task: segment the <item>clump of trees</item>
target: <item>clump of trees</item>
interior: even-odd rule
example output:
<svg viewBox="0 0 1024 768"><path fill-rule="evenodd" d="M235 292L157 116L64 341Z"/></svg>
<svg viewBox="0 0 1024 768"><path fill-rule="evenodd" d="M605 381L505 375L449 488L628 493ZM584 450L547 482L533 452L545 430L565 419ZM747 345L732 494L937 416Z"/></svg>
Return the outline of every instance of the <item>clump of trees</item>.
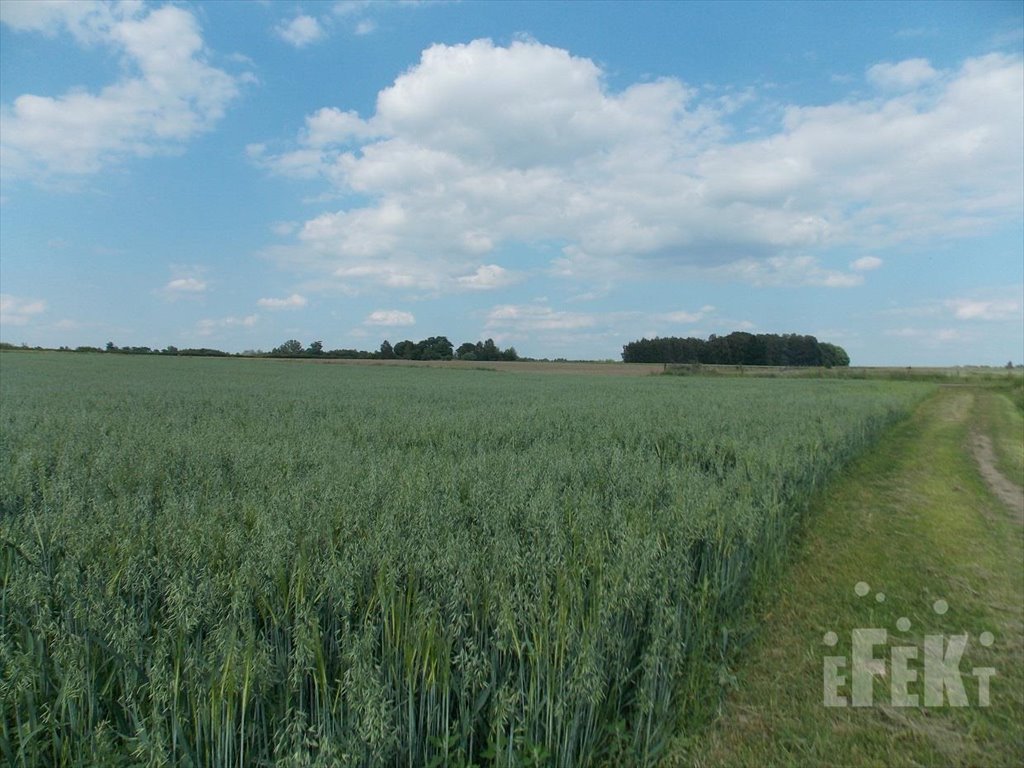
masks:
<svg viewBox="0 0 1024 768"><path fill-rule="evenodd" d="M180 348L170 345L162 349L145 346L126 346L120 347L109 340L104 349L88 346L78 346L72 351L79 352L100 352L136 355L200 356L230 356L227 352L218 349L208 348Z"/></svg>
<svg viewBox="0 0 1024 768"><path fill-rule="evenodd" d="M843 367L850 365L850 359L844 348L825 342L819 342L814 336L794 334L753 334L745 332L735 332L724 336L711 335L708 339L671 337L643 338L624 345L622 355L623 362L742 365Z"/></svg>
<svg viewBox="0 0 1024 768"><path fill-rule="evenodd" d="M252 353L258 356L281 357L318 357L340 359L393 359L430 361L455 359L473 361L519 360L519 356L513 346L502 350L492 339L463 343L456 349L451 341L445 336L433 336L419 341L403 340L392 345L389 340L384 340L377 351L350 349L324 350L322 342L314 341L307 348L298 340L289 340L267 353Z"/></svg>
<svg viewBox="0 0 1024 768"><path fill-rule="evenodd" d="M491 338L489 338L482 342L478 341L474 343L466 342L460 345L456 351L456 355L460 360L483 361L512 361L520 359L514 347L510 347L504 350L500 349Z"/></svg>

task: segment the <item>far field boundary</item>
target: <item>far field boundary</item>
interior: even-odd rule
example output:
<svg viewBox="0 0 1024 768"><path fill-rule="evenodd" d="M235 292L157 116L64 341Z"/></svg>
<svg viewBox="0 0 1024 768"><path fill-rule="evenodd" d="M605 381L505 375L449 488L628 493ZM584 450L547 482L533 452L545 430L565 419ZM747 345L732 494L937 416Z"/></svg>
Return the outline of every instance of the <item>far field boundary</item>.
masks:
<svg viewBox="0 0 1024 768"><path fill-rule="evenodd" d="M894 379L928 379L952 383L976 381L980 379L996 381L1024 382L1024 370L973 366L944 367L860 366L830 368L816 367L723 365L647 363L626 363L615 361L540 361L536 360L502 361L439 360L431 361L396 359L385 360L379 359L303 358L265 358L275 362L296 362L335 365L407 367L426 367L459 370L485 370L516 373L537 373L642 376L666 374L688 375L813 378Z"/></svg>

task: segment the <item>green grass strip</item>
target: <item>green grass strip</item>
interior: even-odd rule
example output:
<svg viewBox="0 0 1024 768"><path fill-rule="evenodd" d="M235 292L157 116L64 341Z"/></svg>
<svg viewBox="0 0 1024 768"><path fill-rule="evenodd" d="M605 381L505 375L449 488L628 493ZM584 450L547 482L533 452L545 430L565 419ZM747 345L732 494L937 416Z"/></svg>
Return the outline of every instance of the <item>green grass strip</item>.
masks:
<svg viewBox="0 0 1024 768"><path fill-rule="evenodd" d="M816 498L807 533L794 563L777 590L762 597L759 638L737 663L737 686L714 725L695 739L679 740L665 766L1015 766L1024 764L1024 544L1021 526L985 486L968 445L973 430L995 430L994 441L1019 451L1020 420L1000 395L974 388L951 387L940 390ZM829 708L823 705L823 663L825 655L850 656L853 628L882 628L888 630L888 644L874 648L875 657L888 659L893 646L916 646L918 679L907 692L922 694L924 635L969 635L960 665L969 706L897 707L891 700L891 665L875 681L872 707ZM993 667L989 707L978 706L979 687L971 669ZM987 649L979 641L982 632L991 632L995 640ZM828 631L839 637L834 648L823 644ZM850 665L847 661L847 686L839 691L850 698ZM942 599L949 609L940 616L933 606ZM863 598L854 589L860 581L869 586ZM906 632L897 627L903 617L912 623Z"/></svg>

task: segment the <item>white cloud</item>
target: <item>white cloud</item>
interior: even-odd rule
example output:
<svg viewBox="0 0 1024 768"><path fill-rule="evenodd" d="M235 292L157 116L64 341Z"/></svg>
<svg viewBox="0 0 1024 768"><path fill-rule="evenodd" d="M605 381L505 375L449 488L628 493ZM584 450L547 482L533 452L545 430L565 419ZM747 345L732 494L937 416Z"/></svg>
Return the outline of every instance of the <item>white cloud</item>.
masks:
<svg viewBox="0 0 1024 768"><path fill-rule="evenodd" d="M990 300L968 299L959 298L947 301L946 306L958 320L1000 321L1013 320L1022 321L1022 302L1018 300Z"/></svg>
<svg viewBox="0 0 1024 768"><path fill-rule="evenodd" d="M345 17L357 15L368 9L371 5L370 0L339 0L332 6L332 13L338 16Z"/></svg>
<svg viewBox="0 0 1024 768"><path fill-rule="evenodd" d="M273 223L271 226L271 231L276 235L283 237L293 234L299 226L295 221L279 221Z"/></svg>
<svg viewBox="0 0 1024 768"><path fill-rule="evenodd" d="M218 331L230 328L250 328L256 325L259 319L259 315L255 314L241 317L230 316L217 319L203 319L198 322L196 328L196 332L199 336L208 337L217 333Z"/></svg>
<svg viewBox="0 0 1024 768"><path fill-rule="evenodd" d="M5 0L0 6L0 22L18 31L39 32L48 37L54 37L66 29L81 43L95 43L103 40L111 27L122 17L136 15L141 9L141 2L128 2L115 5L101 0Z"/></svg>
<svg viewBox="0 0 1024 768"><path fill-rule="evenodd" d="M320 147L347 143L355 139L366 139L377 135L372 127L362 120L355 111L348 111L344 112L335 108L325 107L306 117L306 134L304 139L305 143L313 147Z"/></svg>
<svg viewBox="0 0 1024 768"><path fill-rule="evenodd" d="M851 269L858 272L871 271L880 268L883 264L883 259L873 256L864 256L852 261L849 265Z"/></svg>
<svg viewBox="0 0 1024 768"><path fill-rule="evenodd" d="M362 19L356 25L354 31L356 35L366 35L372 33L376 28L376 22L371 19Z"/></svg>
<svg viewBox="0 0 1024 768"><path fill-rule="evenodd" d="M979 321L1013 323L1019 328L1024 326L1024 285L1017 284L1008 286L990 287L976 290L967 295L956 296L944 299L935 299L912 305L893 306L878 312L881 317L935 318L953 318L963 321Z"/></svg>
<svg viewBox="0 0 1024 768"><path fill-rule="evenodd" d="M138 3L73 2L57 4L4 2L2 20L13 29L53 35L66 30L81 44L102 44L121 52L125 71L121 79L94 94L78 88L56 97L24 94L0 108L0 155L5 173L14 178L66 178L95 173L107 165L127 158L179 151L188 140L212 127L222 116L229 102L236 97L243 77L235 77L206 63L204 43L196 17L186 9L172 5L151 9Z"/></svg>
<svg viewBox="0 0 1024 768"><path fill-rule="evenodd" d="M885 62L877 64L869 68L867 72L868 80L880 88L891 90L909 90L930 82L938 77L938 73L926 59L917 58L902 61L895 63Z"/></svg>
<svg viewBox="0 0 1024 768"><path fill-rule="evenodd" d="M320 40L325 36L325 32L316 18L301 13L288 22L278 25L275 30L279 37L286 42L298 48L304 47Z"/></svg>
<svg viewBox="0 0 1024 768"><path fill-rule="evenodd" d="M280 154L261 148L256 161L281 174L323 178L335 191L359 202L317 215L304 223L294 244L271 253L283 265L356 283L429 291L460 289L479 267L481 255L508 245L561 244L550 271L564 278L605 284L686 267L754 283L844 287L862 284L866 260L849 272L820 267L818 259L835 247L871 249L909 240L926 241L970 234L1018 216L1024 201L1024 150L1019 138L1024 127L1024 70L1019 56L991 55L968 60L958 69L926 81L922 65L898 67L888 74L921 87L887 97L784 108L781 124L756 139L736 140L729 118L737 104L668 77L612 91L596 63L530 40L503 47L479 39L464 45L435 45L424 51L419 62L378 94L375 113L365 118L335 106L310 114L296 144Z"/></svg>
<svg viewBox="0 0 1024 768"><path fill-rule="evenodd" d="M974 341L978 338L974 333L960 329L948 328L930 328L903 327L883 331L884 335L891 337L910 340L929 348L937 348L943 345L954 343L961 343Z"/></svg>
<svg viewBox="0 0 1024 768"><path fill-rule="evenodd" d="M164 287L164 290L169 293L179 294L192 293L201 293L206 291L208 284L204 280L194 277L182 277L170 280Z"/></svg>
<svg viewBox="0 0 1024 768"><path fill-rule="evenodd" d="M45 312L47 308L46 301L15 296L10 294L0 294L0 326L6 325L21 326L29 324L34 317Z"/></svg>
<svg viewBox="0 0 1024 768"><path fill-rule="evenodd" d="M823 268L813 256L773 256L762 260L744 259L706 272L711 276L732 280L737 279L759 287L770 286L790 287L795 286L810 286L830 288L846 288L861 285L864 280L862 275Z"/></svg>
<svg viewBox="0 0 1024 768"><path fill-rule="evenodd" d="M295 309L305 307L308 303L305 297L297 293L294 293L285 298L260 298L257 302L258 306L272 310L289 309Z"/></svg>
<svg viewBox="0 0 1024 768"><path fill-rule="evenodd" d="M456 277L456 281L461 287L473 290L492 290L508 286L517 282L518 276L500 266L491 264L480 266L473 274Z"/></svg>
<svg viewBox="0 0 1024 768"><path fill-rule="evenodd" d="M673 323L682 323L686 324L698 322L705 318L714 311L715 307L710 305L705 305L695 312L677 311L663 314L658 316L657 319L663 321Z"/></svg>
<svg viewBox="0 0 1024 768"><path fill-rule="evenodd" d="M595 325L596 319L593 315L554 310L549 306L542 304L516 305L507 304L494 307L487 315L485 328L489 331L498 330L519 334L541 331L561 331L583 329Z"/></svg>
<svg viewBox="0 0 1024 768"><path fill-rule="evenodd" d="M415 319L412 313L399 310L376 310L369 315L364 321L364 325L393 327L404 326L410 326L415 324Z"/></svg>

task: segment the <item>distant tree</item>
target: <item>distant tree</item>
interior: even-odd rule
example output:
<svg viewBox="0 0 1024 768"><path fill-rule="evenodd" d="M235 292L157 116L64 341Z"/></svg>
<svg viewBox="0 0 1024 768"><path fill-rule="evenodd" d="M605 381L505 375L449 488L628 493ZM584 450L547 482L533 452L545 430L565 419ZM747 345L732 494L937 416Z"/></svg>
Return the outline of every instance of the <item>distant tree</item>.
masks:
<svg viewBox="0 0 1024 768"><path fill-rule="evenodd" d="M501 355L501 351L497 346L492 338L488 338L483 342L478 351L478 358L481 359L490 361L500 359Z"/></svg>
<svg viewBox="0 0 1024 768"><path fill-rule="evenodd" d="M105 352L117 352L118 348L112 341L108 341L105 347Z"/></svg>
<svg viewBox="0 0 1024 768"><path fill-rule="evenodd" d="M274 348L271 353L274 356L281 356L292 357L302 355L304 347L301 342L294 339L290 339L278 347Z"/></svg>
<svg viewBox="0 0 1024 768"><path fill-rule="evenodd" d="M377 355L371 352L354 349L333 349L323 353L324 357L343 359L371 359Z"/></svg>
<svg viewBox="0 0 1024 768"><path fill-rule="evenodd" d="M394 350L389 341L385 339L380 346L379 353L379 357L382 359L394 359L396 355Z"/></svg>
<svg viewBox="0 0 1024 768"><path fill-rule="evenodd" d="M404 340L395 344L393 351L397 358L406 359L414 359L414 355L416 350L416 344L409 340Z"/></svg>
<svg viewBox="0 0 1024 768"><path fill-rule="evenodd" d="M318 340L311 343L305 353L312 356L319 356L323 354L323 342Z"/></svg>
<svg viewBox="0 0 1024 768"><path fill-rule="evenodd" d="M185 348L179 350L178 354L182 356L212 356L223 357L228 356L228 353L218 349L206 348Z"/></svg>
<svg viewBox="0 0 1024 768"><path fill-rule="evenodd" d="M445 336L435 336L422 340L416 344L414 348L413 359L424 360L449 360L453 358L454 352L452 343Z"/></svg>
<svg viewBox="0 0 1024 768"><path fill-rule="evenodd" d="M466 342L460 345L456 351L455 356L461 360L488 361L511 360L518 360L518 355L514 348L503 350L496 345L493 339L489 338L484 341Z"/></svg>
<svg viewBox="0 0 1024 768"><path fill-rule="evenodd" d="M845 350L841 347L830 343L822 342L820 344L822 360L822 364L827 368L836 367L847 367L850 363L850 359Z"/></svg>

